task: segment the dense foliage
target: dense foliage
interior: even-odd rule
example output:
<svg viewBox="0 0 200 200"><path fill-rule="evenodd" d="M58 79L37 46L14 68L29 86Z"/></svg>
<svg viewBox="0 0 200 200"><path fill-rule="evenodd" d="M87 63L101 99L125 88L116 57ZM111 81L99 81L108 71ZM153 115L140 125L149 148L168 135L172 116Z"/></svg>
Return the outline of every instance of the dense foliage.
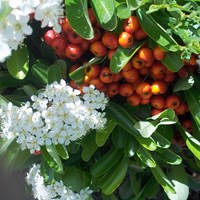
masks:
<svg viewBox="0 0 200 200"><path fill-rule="evenodd" d="M158 198L176 200L186 200L191 192L200 192L200 184L198 180L200 173L200 81L199 75L200 59L200 2L196 0L93 0L76 0L39 1L24 0L19 3L3 0L0 4L0 47L2 51L0 58L0 119L1 129L0 152L5 165L13 168L33 166L28 173L27 182L33 189L34 197L38 199L92 199L96 197L103 199L141 200Z"/></svg>

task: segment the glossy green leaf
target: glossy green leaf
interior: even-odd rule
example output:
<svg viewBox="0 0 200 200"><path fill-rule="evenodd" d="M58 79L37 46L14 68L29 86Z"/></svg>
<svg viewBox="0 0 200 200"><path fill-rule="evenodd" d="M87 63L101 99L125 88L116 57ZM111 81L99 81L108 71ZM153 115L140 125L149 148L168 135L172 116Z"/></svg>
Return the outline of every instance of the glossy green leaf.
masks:
<svg viewBox="0 0 200 200"><path fill-rule="evenodd" d="M117 162L121 159L123 151L122 150L113 148L114 149L112 149L105 154L92 166L91 171L92 176L96 177L100 176L104 174L114 166L115 166Z"/></svg>
<svg viewBox="0 0 200 200"><path fill-rule="evenodd" d="M158 183L152 175L145 184L144 186L136 196L134 199L135 200L144 200L148 198L155 198L159 190L159 185Z"/></svg>
<svg viewBox="0 0 200 200"><path fill-rule="evenodd" d="M2 156L7 150L13 141L13 139L7 140L0 138L0 156Z"/></svg>
<svg viewBox="0 0 200 200"><path fill-rule="evenodd" d="M171 109L167 109L165 110L159 114L155 116L151 117L148 118L148 121L140 121L135 124L134 127L136 129L139 131L142 137L147 138L151 136L156 130L158 126L163 125L170 125L175 124L178 120L177 116L176 116L174 111Z"/></svg>
<svg viewBox="0 0 200 200"><path fill-rule="evenodd" d="M167 150L160 152L157 154L161 160L162 160L167 163L173 165L177 165L181 164L182 160L182 158L178 155L174 153L174 152L169 149L165 149Z"/></svg>
<svg viewBox="0 0 200 200"><path fill-rule="evenodd" d="M38 62L32 66L31 71L32 73L37 79L45 84L48 84L48 71L49 67L45 64L43 64L43 63L39 61L40 62Z"/></svg>
<svg viewBox="0 0 200 200"><path fill-rule="evenodd" d="M163 171L158 164L157 164L155 168L151 168L151 170L155 178L158 182L163 188L166 193L170 193L175 194L175 191L173 183L170 181Z"/></svg>
<svg viewBox="0 0 200 200"><path fill-rule="evenodd" d="M138 9L138 8L146 3L149 3L149 0L126 0L127 4L131 10L135 10Z"/></svg>
<svg viewBox="0 0 200 200"><path fill-rule="evenodd" d="M176 126L179 132L185 141L186 144L188 148L195 156L197 158L200 160L200 142L189 133L182 127L180 123L177 123Z"/></svg>
<svg viewBox="0 0 200 200"><path fill-rule="evenodd" d="M50 66L48 70L48 84L50 84L54 82L55 81L60 82L60 81L63 77L62 70L61 72L60 66L54 64Z"/></svg>
<svg viewBox="0 0 200 200"><path fill-rule="evenodd" d="M117 11L117 16L122 19L126 19L130 17L131 15L131 11L127 5L126 3L122 3L120 4L116 7Z"/></svg>
<svg viewBox="0 0 200 200"><path fill-rule="evenodd" d="M141 161L151 168L152 168L156 167L156 163L152 156L147 150L140 146L138 146L136 153L138 157L139 157Z"/></svg>
<svg viewBox="0 0 200 200"><path fill-rule="evenodd" d="M117 148L122 148L125 146L127 139L127 135L128 137L129 133L127 133L124 129L119 126L116 126L113 132L112 133L112 139L113 145Z"/></svg>
<svg viewBox="0 0 200 200"><path fill-rule="evenodd" d="M22 80L17 79L12 76L11 75L8 71L1 71L0 74L0 86L11 87L13 88L21 86L27 83L27 79L26 78Z"/></svg>
<svg viewBox="0 0 200 200"><path fill-rule="evenodd" d="M124 149L124 155L128 157L131 157L135 155L138 144L137 140L130 134L128 134L126 142Z"/></svg>
<svg viewBox="0 0 200 200"><path fill-rule="evenodd" d="M140 136L139 132L134 128L134 120L130 115L123 107L118 104L115 103L111 101L109 101L109 103L106 108L106 113L117 122L119 126L120 126L124 129L131 134L135 136Z"/></svg>
<svg viewBox="0 0 200 200"><path fill-rule="evenodd" d="M92 39L94 36L94 32L88 14L88 5L86 0L65 0L65 4L66 16L68 19L70 24L74 31L82 37L86 39Z"/></svg>
<svg viewBox="0 0 200 200"><path fill-rule="evenodd" d="M7 65L9 73L15 78L21 80L25 78L28 72L29 68L29 56L27 46L23 45L22 47L19 46L17 50L13 50L12 54L11 55L7 60Z"/></svg>
<svg viewBox="0 0 200 200"><path fill-rule="evenodd" d="M103 59L99 57L95 57L93 58L87 63L82 66L81 66L77 69L69 74L70 78L75 81L78 82L82 82L83 80L83 78L85 74L84 72L85 68L93 64L97 64L98 63L102 60L103 60Z"/></svg>
<svg viewBox="0 0 200 200"><path fill-rule="evenodd" d="M194 77L191 75L185 78L179 78L176 82L173 88L173 91L176 92L190 89L194 84L195 80L194 82Z"/></svg>
<svg viewBox="0 0 200 200"><path fill-rule="evenodd" d="M49 145L49 146L46 147L44 146L41 147L42 155L50 167L58 173L62 173L61 174L63 173L63 168L62 161L61 161L59 156L55 149L54 148L54 147Z"/></svg>
<svg viewBox="0 0 200 200"><path fill-rule="evenodd" d="M199 192L200 190L200 183L198 179L198 177L194 177L191 175L187 174L188 180L188 184L191 189L197 192Z"/></svg>
<svg viewBox="0 0 200 200"><path fill-rule="evenodd" d="M152 137L156 143L157 146L161 148L169 148L171 144L169 140L166 140L168 139L161 134L163 133L160 134L157 129L152 135ZM165 125L164 127L166 127Z"/></svg>
<svg viewBox="0 0 200 200"><path fill-rule="evenodd" d="M96 137L96 133L93 131L90 132L92 133L88 133L82 140L81 143L82 149L83 147L82 153L81 155L83 160L85 161L89 161L89 160L97 149L98 149L98 146L95 141Z"/></svg>
<svg viewBox="0 0 200 200"><path fill-rule="evenodd" d="M170 51L177 51L177 49L173 47L178 44L177 43L165 30L160 24L158 24L151 14L146 14L146 10L144 8L140 8L136 10L136 12L137 16L143 29L149 36L151 38L163 47L169 50Z"/></svg>
<svg viewBox="0 0 200 200"><path fill-rule="evenodd" d="M98 185L102 190L103 193L107 195L109 195L114 192L117 188L122 182L124 179L126 175L128 167L128 159L127 157L123 157L118 163L105 174L98 184Z"/></svg>
<svg viewBox="0 0 200 200"><path fill-rule="evenodd" d="M118 200L118 199L115 195L115 194L108 195L102 194L102 196L103 200Z"/></svg>
<svg viewBox="0 0 200 200"><path fill-rule="evenodd" d="M185 91L185 95L189 109L196 124L199 130L200 130L200 95L198 91L198 90L193 87L191 88L190 89Z"/></svg>
<svg viewBox="0 0 200 200"><path fill-rule="evenodd" d="M128 48L126 49L119 46L112 57L110 63L110 68L112 72L117 73L122 70L122 69L126 64L138 50L144 43L145 42L134 42L133 46L130 48Z"/></svg>
<svg viewBox="0 0 200 200"><path fill-rule="evenodd" d="M154 151L158 148L157 147L156 143L152 137L146 138L145 138L141 136L140 137L136 136L135 137L140 144L144 147L150 151Z"/></svg>
<svg viewBox="0 0 200 200"><path fill-rule="evenodd" d="M108 31L114 30L114 29L117 25L117 17L115 7L114 0L108 0L110 1L104 0L91 0L91 5L98 21L99 23L105 30L110 30Z"/></svg>
<svg viewBox="0 0 200 200"><path fill-rule="evenodd" d="M91 182L91 177L89 173L83 170L76 166L65 167L65 172L62 178L62 180L65 186L69 187L74 191L80 192L80 190L89 186Z"/></svg>
<svg viewBox="0 0 200 200"><path fill-rule="evenodd" d="M69 157L67 149L65 145L58 144L54 146L56 147L55 148L59 155L64 159L68 159Z"/></svg>
<svg viewBox="0 0 200 200"><path fill-rule="evenodd" d="M184 64L182 60L180 54L181 56L180 52L169 52L171 51L167 52L165 58L161 61L170 71L175 72L179 71L183 66Z"/></svg>
<svg viewBox="0 0 200 200"><path fill-rule="evenodd" d="M174 186L174 189L176 193L177 194L167 193L169 199L172 200L187 200L189 195L188 177L183 165L178 165L180 166L174 166L169 169L171 169L169 173L167 175L169 179L170 179Z"/></svg>
<svg viewBox="0 0 200 200"><path fill-rule="evenodd" d="M38 89L34 86L31 84L27 84L22 87L22 88L26 94L30 97L33 95L35 95L35 93L36 93Z"/></svg>
<svg viewBox="0 0 200 200"><path fill-rule="evenodd" d="M107 121L105 125L102 129L98 130L97 129L96 136L96 144L99 146L103 146L106 142L112 132L116 126L117 125L116 121L115 121L111 118L107 116Z"/></svg>

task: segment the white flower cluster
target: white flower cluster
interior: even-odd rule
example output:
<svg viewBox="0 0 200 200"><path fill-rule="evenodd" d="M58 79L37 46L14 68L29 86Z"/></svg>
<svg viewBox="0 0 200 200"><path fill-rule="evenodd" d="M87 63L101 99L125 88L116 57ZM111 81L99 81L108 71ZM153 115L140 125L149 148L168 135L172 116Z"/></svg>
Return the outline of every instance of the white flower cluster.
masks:
<svg viewBox="0 0 200 200"><path fill-rule="evenodd" d="M62 6L63 0L53 0L55 1L47 0L4 0L0 2L0 12L7 11L6 15L0 21L0 47L1 51L0 62L4 62L7 57L11 55L11 50L16 50L18 46L24 39L25 35L31 35L33 31L31 27L28 23L30 19L31 13L35 19L41 22L41 28L48 26L53 28L56 32L61 32L61 27L59 24L59 18L63 17L64 14L63 5Z"/></svg>
<svg viewBox="0 0 200 200"><path fill-rule="evenodd" d="M71 189L65 186L64 185L62 181L55 181L53 184L49 185L45 185L45 183L44 179L40 174L40 166L39 164L35 165L35 163L33 166L27 174L26 179L27 183L32 186L32 190L34 198L40 200L86 200L91 199L91 195L93 191L88 188L90 187L83 189L78 193L73 192Z"/></svg>
<svg viewBox="0 0 200 200"><path fill-rule="evenodd" d="M15 139L20 144L22 149L29 149L32 154L35 150L39 150L42 145L60 144L68 145L70 142L81 138L87 134L92 129L101 129L106 123L105 113L103 112L108 101L104 94L95 89L93 85L83 88L84 93L82 96L79 90L74 90L63 80L61 80L60 84L56 82L46 86L45 90L39 93L39 95L31 97L33 104L26 102L24 106L18 107L10 103L4 108L2 107L0 114L1 128L2 132L0 136L5 139Z"/></svg>

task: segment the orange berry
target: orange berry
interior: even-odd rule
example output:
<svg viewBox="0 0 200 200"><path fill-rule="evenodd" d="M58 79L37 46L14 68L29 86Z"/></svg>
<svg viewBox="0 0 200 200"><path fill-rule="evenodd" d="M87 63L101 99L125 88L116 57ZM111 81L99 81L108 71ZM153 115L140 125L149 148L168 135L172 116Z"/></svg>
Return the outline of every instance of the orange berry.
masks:
<svg viewBox="0 0 200 200"><path fill-rule="evenodd" d="M127 101L130 105L134 106L138 106L139 105L141 101L141 97L136 93L133 93L131 96L127 97Z"/></svg>
<svg viewBox="0 0 200 200"><path fill-rule="evenodd" d="M151 90L152 94L156 95L160 94L164 94L167 90L167 84L163 81L156 81L152 83L151 86Z"/></svg>
<svg viewBox="0 0 200 200"><path fill-rule="evenodd" d="M131 84L127 83L124 83L120 85L119 86L118 90L120 95L123 96L127 97L132 95L134 91L134 90Z"/></svg>

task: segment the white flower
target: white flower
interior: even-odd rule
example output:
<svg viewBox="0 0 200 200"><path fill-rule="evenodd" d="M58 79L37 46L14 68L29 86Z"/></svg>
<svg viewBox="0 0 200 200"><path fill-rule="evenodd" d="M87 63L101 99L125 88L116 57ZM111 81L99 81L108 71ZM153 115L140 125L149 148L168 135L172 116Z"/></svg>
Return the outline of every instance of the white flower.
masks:
<svg viewBox="0 0 200 200"><path fill-rule="evenodd" d="M8 24L12 29L13 33L13 39L19 42L20 42L24 39L24 35L31 35L32 33L32 28L27 24L29 20L29 16L21 15L20 11L16 10L13 10L10 15L7 16Z"/></svg>
<svg viewBox="0 0 200 200"><path fill-rule="evenodd" d="M41 27L43 28L47 26L52 27L56 32L60 32L61 31L61 27L58 24L58 22L59 18L63 17L63 9L61 3L61 1L50 1L52 2L47 1L47 2L42 3L38 6L36 7L35 14L35 19L39 21L42 21Z"/></svg>
<svg viewBox="0 0 200 200"><path fill-rule="evenodd" d="M80 193L76 193L71 190L71 189L66 187L63 183L62 181L55 181L54 183L46 185L44 179L40 174L40 165L38 164L34 164L27 174L26 178L27 184L32 186L33 197L39 200L53 200L57 199L62 200L88 200L93 191L88 187L85 187L87 188L81 190Z"/></svg>
<svg viewBox="0 0 200 200"><path fill-rule="evenodd" d="M16 142L20 144L22 149L28 148L32 154L36 150L40 150L42 145L61 144L67 145L71 142L82 138L92 129L100 129L105 125L106 121L104 110L108 99L101 93L92 86L88 88L84 88L85 92L85 95L89 94L86 99L80 95L80 91L74 90L69 86L62 79L60 84L56 82L49 85L37 95L32 96L31 99L33 102L32 107L30 102L26 102L24 106L18 107L15 106L10 102L7 107L2 108L0 118L2 122L2 131L1 138L13 139L16 138Z"/></svg>

